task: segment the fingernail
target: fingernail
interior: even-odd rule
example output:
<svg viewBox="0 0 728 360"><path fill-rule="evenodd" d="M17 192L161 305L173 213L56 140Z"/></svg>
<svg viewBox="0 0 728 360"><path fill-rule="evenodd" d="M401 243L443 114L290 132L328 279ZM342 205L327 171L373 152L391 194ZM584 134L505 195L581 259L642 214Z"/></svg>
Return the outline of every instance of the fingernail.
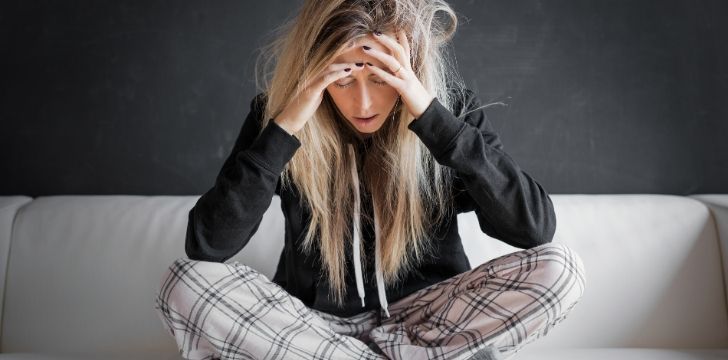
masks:
<svg viewBox="0 0 728 360"><path fill-rule="evenodd" d="M365 50L369 50L372 49L368 46L364 45L363 48Z"/></svg>
<svg viewBox="0 0 728 360"><path fill-rule="evenodd" d="M369 62L365 63L370 66L373 66L373 64Z"/></svg>
<svg viewBox="0 0 728 360"><path fill-rule="evenodd" d="M343 70L347 72L351 71L351 68L346 68Z"/></svg>
<svg viewBox="0 0 728 360"><path fill-rule="evenodd" d="M377 36L380 36L382 33L379 31L375 30L373 33Z"/></svg>
<svg viewBox="0 0 728 360"><path fill-rule="evenodd" d="M359 63L355 63L356 66L358 67L362 67L364 64L360 62Z"/></svg>

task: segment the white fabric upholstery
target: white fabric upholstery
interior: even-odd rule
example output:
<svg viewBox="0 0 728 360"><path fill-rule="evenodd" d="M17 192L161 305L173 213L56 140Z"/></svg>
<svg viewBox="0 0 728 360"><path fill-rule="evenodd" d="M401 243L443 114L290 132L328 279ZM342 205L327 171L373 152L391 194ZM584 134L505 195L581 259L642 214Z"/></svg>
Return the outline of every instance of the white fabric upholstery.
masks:
<svg viewBox="0 0 728 360"><path fill-rule="evenodd" d="M129 349L177 353L170 335L162 331L161 323L153 308L153 299L163 272L175 258L184 257L184 239L188 211L199 197L137 196L51 196L38 198L25 206L23 213L16 221L7 279L3 326L5 330L0 345L3 352L72 352L82 350L90 352L125 352ZM282 214L279 207L280 199L276 196L251 243L233 259L244 261L270 277L274 274L277 259L283 247Z"/></svg>
<svg viewBox="0 0 728 360"><path fill-rule="evenodd" d="M723 261L724 281L725 281L726 297L728 302L728 195L716 194L701 194L699 195L690 196L705 203L710 209L716 223L720 240L721 253Z"/></svg>
<svg viewBox="0 0 728 360"><path fill-rule="evenodd" d="M720 347L728 338L728 314L726 310L717 236L707 208L698 201L683 197L658 195L562 195L553 197L558 222L554 242L566 243L582 257L587 275L585 293L568 320L553 329L549 336L532 344L534 348L551 347ZM468 240L466 252L479 257L471 263L481 263L488 255L487 250ZM511 247L497 253L519 250ZM473 234L475 229L470 227L464 233ZM591 326L599 331L583 331ZM495 241L481 240L489 246Z"/></svg>
<svg viewBox="0 0 728 360"><path fill-rule="evenodd" d="M0 341L0 359L46 359L81 358L67 353L90 353L89 357L174 359L178 351L153 310L153 297L165 269L175 258L184 257L184 238L188 213L198 196L51 196L37 198L24 205L13 221L7 222L3 204L19 200L0 197L0 259L8 256L3 236L11 236ZM547 336L528 345L512 359L728 359L728 315L720 233L728 235L728 206L723 215L716 215L704 198L641 194L637 195L552 195L558 220L555 242L567 244L581 256L587 273L585 294L568 318L554 328ZM283 246L284 224L279 199L276 195L250 243L229 261L242 261L272 278ZM495 257L519 250L482 234L474 213L459 214L459 230L472 267ZM728 205L728 195L711 195L711 200Z"/></svg>
<svg viewBox="0 0 728 360"><path fill-rule="evenodd" d="M10 241L12 233L12 226L18 211L22 206L32 201L32 198L25 196L8 196L6 197L0 197L0 310L2 309L3 305L7 264L9 253ZM2 314L2 310L0 313L0 325L3 319ZM2 336L2 329L0 326L0 339Z"/></svg>

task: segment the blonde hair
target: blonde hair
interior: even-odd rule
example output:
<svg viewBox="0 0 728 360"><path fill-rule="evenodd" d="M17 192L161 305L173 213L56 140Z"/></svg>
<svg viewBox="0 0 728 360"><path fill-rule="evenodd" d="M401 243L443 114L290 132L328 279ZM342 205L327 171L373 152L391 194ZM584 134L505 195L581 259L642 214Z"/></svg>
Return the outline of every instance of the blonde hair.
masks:
<svg viewBox="0 0 728 360"><path fill-rule="evenodd" d="M284 109L290 99L301 92L324 68L334 54L354 40L376 30L384 32L405 29L410 41L412 68L424 86L449 110L459 92L465 88L449 57L447 46L457 28L457 15L446 2L439 0L306 0L297 16L284 22L271 42L263 48L264 68L260 69L260 61L256 62L256 85L268 96L262 121L262 129ZM452 174L450 168L439 165L415 133L406 127L413 119L403 104L397 104L384 124L374 135L363 166L361 185L368 189L376 206L374 210L381 222L381 266L385 284L397 283L432 250L430 235L434 227L453 212L451 194ZM317 248L323 274L328 276L331 294L339 306L345 296L345 246L353 246L351 226L358 185L350 168L358 156L347 149L342 116L326 91L322 103L314 115L296 135L302 145L287 164L281 176L281 187L294 185L301 195L301 204L311 212L310 224L300 250L309 253ZM262 73L265 83L260 85L257 73ZM272 63L274 67L271 77L267 71ZM360 253L365 253L361 244Z"/></svg>

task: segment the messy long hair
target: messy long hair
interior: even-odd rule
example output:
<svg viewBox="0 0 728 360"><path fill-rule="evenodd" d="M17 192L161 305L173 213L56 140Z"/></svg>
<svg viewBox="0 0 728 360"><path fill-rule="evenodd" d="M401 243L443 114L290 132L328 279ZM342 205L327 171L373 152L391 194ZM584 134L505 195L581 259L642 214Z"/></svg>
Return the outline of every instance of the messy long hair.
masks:
<svg viewBox="0 0 728 360"><path fill-rule="evenodd" d="M457 96L462 96L463 82L457 73L449 43L457 27L457 15L444 0L306 0L295 16L284 22L274 33L274 37L263 50L256 64L256 85L267 97L262 123L262 129L330 63L333 55L353 41L374 31L392 32L403 28L408 35L411 49L411 67L425 88L450 110ZM382 127L372 135L372 145L367 149L366 160L362 165L360 185L369 190L380 225L380 263L385 284L396 284L434 249L430 235L434 226L451 215L453 208L451 187L453 175L450 168L440 165L408 125L414 118L399 100ZM352 220L359 183L351 169L359 155L348 146L341 124L345 120L327 92L319 108L305 126L295 134L302 144L284 169L280 179L282 187L294 186L301 196L301 205L310 211L311 220L299 250L308 253L315 251L322 265L322 275L328 276L330 286L329 293L340 306L346 294L345 277L345 248L353 243ZM359 253L364 254L363 243ZM373 221L367 217L361 221Z"/></svg>

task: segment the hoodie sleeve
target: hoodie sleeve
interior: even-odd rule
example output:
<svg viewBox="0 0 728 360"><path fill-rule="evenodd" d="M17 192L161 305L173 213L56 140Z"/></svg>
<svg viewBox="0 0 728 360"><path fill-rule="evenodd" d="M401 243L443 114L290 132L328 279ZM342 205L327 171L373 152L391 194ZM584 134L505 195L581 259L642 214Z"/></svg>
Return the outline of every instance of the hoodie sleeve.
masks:
<svg viewBox="0 0 728 360"><path fill-rule="evenodd" d="M301 144L298 138L287 132L271 120L261 132L262 115L265 100L264 93L260 93L251 101L250 110L244 122L230 154L224 163L217 177L213 187L201 196L188 214L188 223L185 242L185 252L190 259L217 262L223 262L233 256L245 246L257 230L264 214L271 202L273 194L279 194L280 184L279 177L284 168Z"/></svg>
<svg viewBox="0 0 728 360"><path fill-rule="evenodd" d="M464 117L457 117L435 98L421 116L410 123L407 127L417 134L420 139L431 152L439 164L453 168L456 174L456 181L462 181L467 191L458 196L463 212L475 210L481 230L486 234L517 248L530 248L552 241L556 226L556 218L551 199L542 186L521 168L503 149L503 145L482 108L469 112L480 105L480 101L472 91L465 89L462 105Z"/></svg>

